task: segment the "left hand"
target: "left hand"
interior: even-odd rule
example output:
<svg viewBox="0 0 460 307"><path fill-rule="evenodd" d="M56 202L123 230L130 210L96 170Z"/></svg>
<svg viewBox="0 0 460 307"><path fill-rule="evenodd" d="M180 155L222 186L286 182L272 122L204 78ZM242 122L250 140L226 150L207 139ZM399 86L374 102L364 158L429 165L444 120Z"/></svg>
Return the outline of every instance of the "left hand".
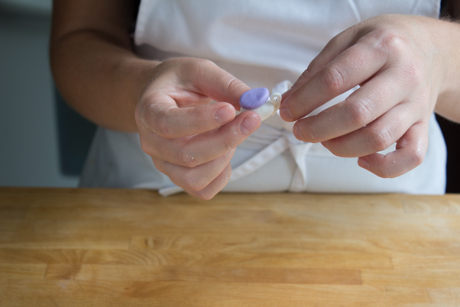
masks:
<svg viewBox="0 0 460 307"><path fill-rule="evenodd" d="M448 22L419 16L391 15L382 15L362 22L344 31L332 39L312 62L290 90L284 94L280 113L283 119L289 121L297 121L294 127L294 134L300 140L313 143L320 142L334 154L343 157L359 157L358 164L362 167L381 177L394 177L404 174L419 165L423 161L428 145L428 124L449 71L449 61L453 60L443 48L450 45L449 38L442 34ZM325 110L315 116L303 118L322 104L358 85L361 87L344 101ZM383 155L378 153L396 142L396 151Z"/></svg>

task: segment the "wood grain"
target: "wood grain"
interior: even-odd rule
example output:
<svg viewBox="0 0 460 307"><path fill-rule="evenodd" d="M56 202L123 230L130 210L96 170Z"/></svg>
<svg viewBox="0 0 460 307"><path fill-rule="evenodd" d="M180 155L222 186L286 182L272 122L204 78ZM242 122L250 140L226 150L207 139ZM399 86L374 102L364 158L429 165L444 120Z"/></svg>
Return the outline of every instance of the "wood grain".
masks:
<svg viewBox="0 0 460 307"><path fill-rule="evenodd" d="M149 190L0 188L0 306L363 306L460 307L460 195L430 196L384 195L256 194L220 194L208 203L183 194L165 198Z"/></svg>

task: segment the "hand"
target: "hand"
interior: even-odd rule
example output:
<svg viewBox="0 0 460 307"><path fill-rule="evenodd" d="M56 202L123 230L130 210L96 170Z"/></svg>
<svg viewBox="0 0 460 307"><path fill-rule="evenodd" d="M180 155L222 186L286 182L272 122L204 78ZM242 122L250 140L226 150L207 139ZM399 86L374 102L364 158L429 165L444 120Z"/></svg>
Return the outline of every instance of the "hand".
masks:
<svg viewBox="0 0 460 307"><path fill-rule="evenodd" d="M297 121L294 127L294 134L300 140L308 142L320 142L334 154L343 157L360 157L357 164L381 177L395 177L403 174L416 167L423 161L428 145L428 124L438 97L442 91L448 66L440 48L449 44L441 34L448 22L418 16L382 15L362 22L342 32L330 41L293 86L291 90L285 93L280 111L282 118L288 121ZM361 86L344 101L321 112L315 116L303 118L315 109L333 98L358 85ZM384 155L377 153L396 142L396 151Z"/></svg>
<svg viewBox="0 0 460 307"><path fill-rule="evenodd" d="M235 108L239 108L239 96L250 88L210 61L191 58L175 58L163 62L156 67L153 79L146 89L136 108L135 116L140 136L142 149L151 156L155 166L176 184L192 195L205 199L210 199L226 185L231 175L230 160L234 153L236 147L260 126L260 118L254 112L244 112L235 118ZM209 103L213 100L218 103Z"/></svg>

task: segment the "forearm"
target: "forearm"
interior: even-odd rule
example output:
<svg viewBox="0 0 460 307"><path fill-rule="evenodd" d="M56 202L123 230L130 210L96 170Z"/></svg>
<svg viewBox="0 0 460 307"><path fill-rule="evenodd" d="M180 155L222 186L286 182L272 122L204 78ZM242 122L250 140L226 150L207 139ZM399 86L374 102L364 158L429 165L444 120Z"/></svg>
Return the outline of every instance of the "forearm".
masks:
<svg viewBox="0 0 460 307"><path fill-rule="evenodd" d="M67 102L81 114L97 124L112 129L124 131L137 131L134 116L135 106L141 95L144 88L151 78L152 72L156 62L139 59L128 48L117 43L102 34L95 31L78 31L65 36L51 44L51 63L55 80L60 91Z"/></svg>
<svg viewBox="0 0 460 307"><path fill-rule="evenodd" d="M130 36L130 28L134 21L136 8L138 4L136 0L100 0L96 1L88 0L53 0L53 15L50 48L51 66L54 77L59 90L67 102L80 113L97 124L112 129L124 131L136 131L134 112L136 104L142 94L143 90L152 78L153 70L157 63L140 59L132 52L132 44Z"/></svg>

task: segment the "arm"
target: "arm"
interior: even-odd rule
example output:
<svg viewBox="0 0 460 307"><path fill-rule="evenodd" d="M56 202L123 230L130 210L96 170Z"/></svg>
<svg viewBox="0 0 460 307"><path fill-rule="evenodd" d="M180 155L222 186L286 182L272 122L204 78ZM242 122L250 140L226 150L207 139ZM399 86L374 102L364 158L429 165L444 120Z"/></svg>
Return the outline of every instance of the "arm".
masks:
<svg viewBox="0 0 460 307"><path fill-rule="evenodd" d="M178 185L190 194L206 199L211 198L224 187L230 177L231 170L230 161L236 146L245 140L248 135L257 129L261 120L254 112L246 112L235 117L239 96L250 88L242 82L207 60L192 58L176 58L161 62L140 59L133 53L129 33L136 5L135 1L123 0L116 1L108 0L55 0L51 41L51 65L58 88L69 104L84 116L101 126L120 131L139 132L142 149L151 156L156 167ZM217 103L210 104L214 99Z"/></svg>
<svg viewBox="0 0 460 307"><path fill-rule="evenodd" d="M133 54L129 34L130 27L133 21L136 1L113 1L107 0L99 1L83 0L79 1L65 0L58 0L54 2L50 50L52 71L57 85L61 93L67 102L81 114L99 125L116 130L125 131L137 131L134 115L135 107L152 75L153 69L158 63L139 59Z"/></svg>

